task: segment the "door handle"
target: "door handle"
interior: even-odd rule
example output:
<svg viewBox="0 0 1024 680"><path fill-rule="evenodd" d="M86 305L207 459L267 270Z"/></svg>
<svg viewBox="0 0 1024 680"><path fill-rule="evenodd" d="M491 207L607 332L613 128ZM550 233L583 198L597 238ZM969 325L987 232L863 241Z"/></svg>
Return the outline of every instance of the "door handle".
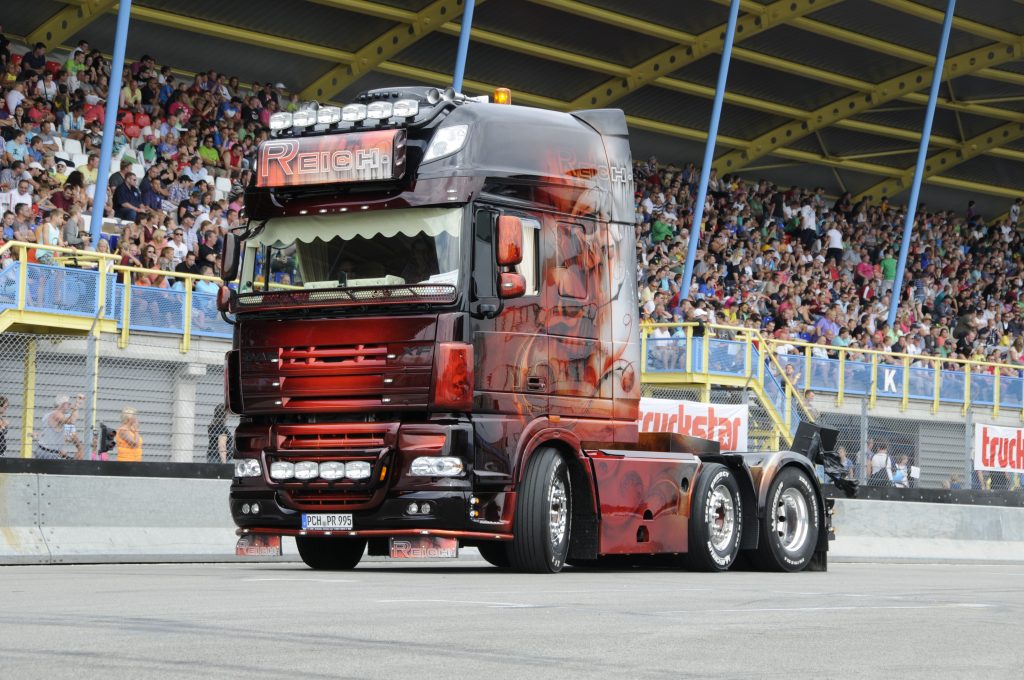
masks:
<svg viewBox="0 0 1024 680"><path fill-rule="evenodd" d="M544 381L541 377L532 376L527 378L527 389L530 391L540 391L544 390L546 386Z"/></svg>

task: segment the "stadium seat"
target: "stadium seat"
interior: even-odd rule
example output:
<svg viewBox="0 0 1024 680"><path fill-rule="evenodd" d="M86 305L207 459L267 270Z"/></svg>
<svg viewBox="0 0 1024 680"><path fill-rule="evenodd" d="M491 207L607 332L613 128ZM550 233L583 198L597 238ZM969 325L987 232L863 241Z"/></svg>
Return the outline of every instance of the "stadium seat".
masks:
<svg viewBox="0 0 1024 680"><path fill-rule="evenodd" d="M88 160L88 156L82 152L77 154L71 154L71 160L72 166L76 169L86 164Z"/></svg>
<svg viewBox="0 0 1024 680"><path fill-rule="evenodd" d="M15 54L11 56L11 63L12 63L16 66L20 65L21 62L23 58L23 55L19 54Z"/></svg>
<svg viewBox="0 0 1024 680"><path fill-rule="evenodd" d="M44 67L44 71L53 74L57 74L61 69L61 63L54 61L47 61Z"/></svg>
<svg viewBox="0 0 1024 680"><path fill-rule="evenodd" d="M86 123L90 123L94 120L98 120L102 123L105 117L104 106L97 104L89 107L85 110L83 117Z"/></svg>
<svg viewBox="0 0 1024 680"><path fill-rule="evenodd" d="M139 126L134 124L130 124L124 127L124 132L127 137L132 140L136 139L141 135L141 130Z"/></svg>
<svg viewBox="0 0 1024 680"><path fill-rule="evenodd" d="M135 123L139 126L144 128L151 125L151 120L150 116L144 113L140 113L135 118Z"/></svg>
<svg viewBox="0 0 1024 680"><path fill-rule="evenodd" d="M145 169L143 165L139 164L133 164L131 167L131 172L133 172L137 177L141 179L145 174Z"/></svg>
<svg viewBox="0 0 1024 680"><path fill-rule="evenodd" d="M62 148L65 154L71 157L82 154L83 150L81 142L70 138L62 138Z"/></svg>
<svg viewBox="0 0 1024 680"><path fill-rule="evenodd" d="M119 122L124 126L128 126L132 125L135 121L134 115L129 111L124 111L123 116L119 110Z"/></svg>

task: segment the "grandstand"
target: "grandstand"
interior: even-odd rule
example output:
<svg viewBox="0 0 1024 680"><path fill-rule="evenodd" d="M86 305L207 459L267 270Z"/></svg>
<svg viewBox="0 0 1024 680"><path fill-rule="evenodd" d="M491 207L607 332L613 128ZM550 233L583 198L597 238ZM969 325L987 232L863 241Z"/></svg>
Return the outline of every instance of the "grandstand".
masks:
<svg viewBox="0 0 1024 680"><path fill-rule="evenodd" d="M957 12L900 308L894 326L886 322L908 192L942 13L933 3L910 0L744 0L691 291L680 290L696 198L699 168L728 2L703 0L683 14L671 0L636 3L565 0L478 0L464 90L475 95L510 86L515 103L565 110L613 106L626 110L635 157L639 313L646 322L644 375L649 393L756 403L754 437L768 444L790 436L801 419L816 418L841 427L851 466L865 482L880 442L921 472L912 484L1020 488L1020 479L975 474L963 452L975 416L999 424L1019 423L1024 412L1024 238L1018 226L1024 152L1024 115L1017 89L1024 83L1024 15L1011 3L966 3ZM220 376L212 357L231 329L215 312L217 240L240 220L240 195L270 115L307 99L344 102L368 88L413 82L447 86L458 35L462 0L272 2L255 0L209 3L153 0L134 4L127 67L114 95L107 91L116 2L41 2L0 12L4 104L0 111L0 212L5 212L0 281L0 329L16 351L3 388L11 397L9 437L30 454L34 406L89 380L87 342L71 339L60 359L35 364L50 383L18 370L39 332L52 344L63 334L103 336L101 356L131 381L162 385L162 396L144 409L155 457L185 461L204 433L198 416L213 409L207 376ZM111 95L121 103L110 179L94 176L104 102ZM169 405L192 394L182 376L198 376L201 405L187 413L189 438L172 429ZM102 396L101 418L113 420L131 391L124 384ZM104 214L103 242L87 242L88 215ZM131 352L132 347L160 348L160 358Z"/></svg>

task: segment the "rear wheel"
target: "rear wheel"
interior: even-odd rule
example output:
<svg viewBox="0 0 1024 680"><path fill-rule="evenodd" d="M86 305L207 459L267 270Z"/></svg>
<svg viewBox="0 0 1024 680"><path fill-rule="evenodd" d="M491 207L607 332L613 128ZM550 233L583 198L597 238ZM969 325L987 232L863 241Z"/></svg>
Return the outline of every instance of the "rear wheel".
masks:
<svg viewBox="0 0 1024 680"><path fill-rule="evenodd" d="M689 536L686 563L689 568L702 571L725 571L733 564L739 551L742 527L742 503L738 484L732 472L723 465L711 463L701 467L691 500L691 513L689 521Z"/></svg>
<svg viewBox="0 0 1024 680"><path fill-rule="evenodd" d="M493 566L504 569L509 568L510 562L508 552L508 545L504 542L481 542L477 547L482 557Z"/></svg>
<svg viewBox="0 0 1024 680"><path fill-rule="evenodd" d="M361 560L367 544L366 539L344 538L329 538L302 536L297 536L295 540L300 556L305 564L315 570L329 570L333 571L353 569Z"/></svg>
<svg viewBox="0 0 1024 680"><path fill-rule="evenodd" d="M755 556L757 566L766 570L795 572L806 568L813 557L817 545L820 529L820 516L818 499L814 485L807 473L795 467L785 467L773 480L769 487L764 517L761 521L761 541Z"/></svg>
<svg viewBox="0 0 1024 680"><path fill-rule="evenodd" d="M514 539L508 549L509 565L519 571L538 573L557 573L563 568L568 553L572 512L572 497L569 472L565 461L556 449L542 448L534 453L521 485L513 525Z"/></svg>

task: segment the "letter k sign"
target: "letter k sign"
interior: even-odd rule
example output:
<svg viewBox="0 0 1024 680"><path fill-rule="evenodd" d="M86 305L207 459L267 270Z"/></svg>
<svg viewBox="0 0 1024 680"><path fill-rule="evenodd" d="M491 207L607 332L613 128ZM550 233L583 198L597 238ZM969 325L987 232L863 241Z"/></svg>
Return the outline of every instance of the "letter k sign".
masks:
<svg viewBox="0 0 1024 680"><path fill-rule="evenodd" d="M895 379L896 373L895 369L883 369L884 381L883 392L896 392L897 390Z"/></svg>

